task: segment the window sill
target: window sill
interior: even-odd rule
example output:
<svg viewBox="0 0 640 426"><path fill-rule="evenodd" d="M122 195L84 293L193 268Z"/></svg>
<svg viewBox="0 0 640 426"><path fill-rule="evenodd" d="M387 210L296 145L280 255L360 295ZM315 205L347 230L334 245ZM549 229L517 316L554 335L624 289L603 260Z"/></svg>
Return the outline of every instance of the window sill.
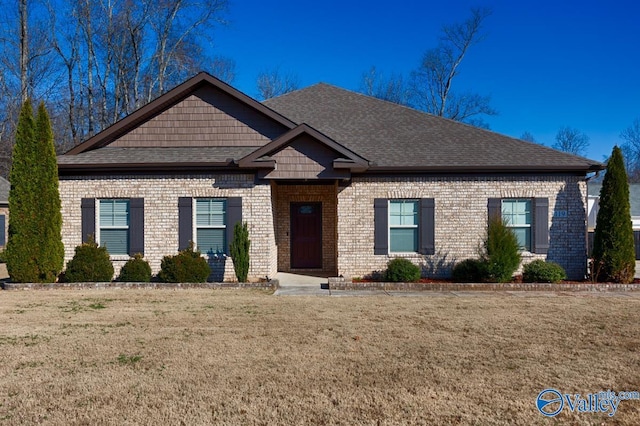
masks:
<svg viewBox="0 0 640 426"><path fill-rule="evenodd" d="M113 261L126 261L130 259L130 256L127 254L120 254L116 255L110 255L110 260Z"/></svg>

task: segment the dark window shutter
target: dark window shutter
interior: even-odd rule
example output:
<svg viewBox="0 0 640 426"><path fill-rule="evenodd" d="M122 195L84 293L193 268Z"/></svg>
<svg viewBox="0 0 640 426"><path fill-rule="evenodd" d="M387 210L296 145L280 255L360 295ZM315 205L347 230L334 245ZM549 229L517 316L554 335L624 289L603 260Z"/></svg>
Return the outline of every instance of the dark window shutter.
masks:
<svg viewBox="0 0 640 426"><path fill-rule="evenodd" d="M425 198L420 200L420 223L419 227L420 237L420 254L431 255L435 254L435 200L432 198Z"/></svg>
<svg viewBox="0 0 640 426"><path fill-rule="evenodd" d="M178 222L179 245L178 249L183 250L189 247L190 242L193 240L193 222L192 199L191 197L179 197L178 202L178 216L179 224Z"/></svg>
<svg viewBox="0 0 640 426"><path fill-rule="evenodd" d="M91 238L95 240L95 198L81 198L81 216L82 242L84 243L88 242Z"/></svg>
<svg viewBox="0 0 640 426"><path fill-rule="evenodd" d="M227 198L226 227L226 253L230 255L230 245L233 238L234 232L234 228L236 223L242 223L242 197L231 197Z"/></svg>
<svg viewBox="0 0 640 426"><path fill-rule="evenodd" d="M489 219L496 217L501 218L502 216L502 205L501 198L489 198L488 201L488 215Z"/></svg>
<svg viewBox="0 0 640 426"><path fill-rule="evenodd" d="M129 255L132 256L137 253L144 254L144 198L132 198L129 202L130 211L129 226Z"/></svg>
<svg viewBox="0 0 640 426"><path fill-rule="evenodd" d="M376 198L374 201L374 255L388 255L388 199Z"/></svg>
<svg viewBox="0 0 640 426"><path fill-rule="evenodd" d="M6 245L6 235L5 231L6 227L6 217L3 213L1 216L0 214L0 246L2 246Z"/></svg>
<svg viewBox="0 0 640 426"><path fill-rule="evenodd" d="M533 253L547 254L549 247L549 225L548 221L549 209L549 203L548 198L535 198L533 201L534 206L533 241Z"/></svg>

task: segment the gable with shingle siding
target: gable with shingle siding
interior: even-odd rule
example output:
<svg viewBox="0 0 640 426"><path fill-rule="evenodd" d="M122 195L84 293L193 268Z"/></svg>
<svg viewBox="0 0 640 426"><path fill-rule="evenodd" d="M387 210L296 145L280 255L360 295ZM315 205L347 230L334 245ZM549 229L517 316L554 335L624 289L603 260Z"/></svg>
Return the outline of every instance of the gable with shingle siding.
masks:
<svg viewBox="0 0 640 426"><path fill-rule="evenodd" d="M244 146L258 147L267 143L286 129L264 117L256 114L240 102L211 88L200 88L195 93L125 134L110 144L111 147L167 147Z"/></svg>

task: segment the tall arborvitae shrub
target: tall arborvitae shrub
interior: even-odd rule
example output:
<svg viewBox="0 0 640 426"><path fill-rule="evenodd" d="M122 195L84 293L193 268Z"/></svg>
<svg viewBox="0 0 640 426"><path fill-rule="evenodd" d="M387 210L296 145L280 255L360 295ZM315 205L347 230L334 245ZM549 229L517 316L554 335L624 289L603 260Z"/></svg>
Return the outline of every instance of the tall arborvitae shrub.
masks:
<svg viewBox="0 0 640 426"><path fill-rule="evenodd" d="M12 159L12 165L9 176L11 186L9 195L10 215L9 231L6 254L8 272L14 282L38 282L40 277L38 265L39 245L38 237L37 200L39 192L37 174L33 170L38 154L35 141L35 125L31 103L27 99L22 107L17 126Z"/></svg>
<svg viewBox="0 0 640 426"><path fill-rule="evenodd" d="M249 255L250 243L247 223L242 224L239 222L234 225L234 235L233 240L230 245L230 254L232 258L235 272L235 274L239 282L246 282L249 269Z"/></svg>
<svg viewBox="0 0 640 426"><path fill-rule="evenodd" d="M593 257L591 268L592 278L600 282L611 282L628 283L633 280L635 272L635 252L633 234L630 212L629 187L622 154L620 148L615 146L609 159L600 194L599 209L597 216L594 238Z"/></svg>
<svg viewBox="0 0 640 426"><path fill-rule="evenodd" d="M56 155L52 130L50 120L44 104L42 102L38 108L35 131L37 159L32 170L38 182L38 192L35 198L37 212L36 213L38 228L38 245L39 251L36 261L38 266L40 282L53 282L63 268L64 260L64 247L61 237L62 220Z"/></svg>
<svg viewBox="0 0 640 426"><path fill-rule="evenodd" d="M44 105L40 105L35 121L30 101L26 101L23 106L18 123L12 161L12 166L9 178L11 185L9 201L11 211L7 249L7 267L12 280L18 282L54 282L63 266L64 250L61 238L62 217L61 216L56 157L50 121Z"/></svg>
<svg viewBox="0 0 640 426"><path fill-rule="evenodd" d="M486 240L484 240L482 258L484 260L486 268L487 280L493 282L509 282L517 269L521 261L520 248L517 238L511 228L509 228L500 216L489 217Z"/></svg>

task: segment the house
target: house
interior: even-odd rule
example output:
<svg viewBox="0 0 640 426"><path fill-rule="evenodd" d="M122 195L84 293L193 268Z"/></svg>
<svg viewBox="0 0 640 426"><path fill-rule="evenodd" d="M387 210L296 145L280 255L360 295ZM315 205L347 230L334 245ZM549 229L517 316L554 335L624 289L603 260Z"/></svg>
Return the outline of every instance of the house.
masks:
<svg viewBox="0 0 640 426"><path fill-rule="evenodd" d="M9 199L10 183L4 178L0 176L0 250L2 250L6 247L8 231L9 202L8 199Z"/></svg>
<svg viewBox="0 0 640 426"><path fill-rule="evenodd" d="M599 202L602 183L590 183L588 185L588 228L590 232L595 230L597 215L599 208ZM630 207L632 226L634 231L640 231L640 184L636 183L629 184L629 195Z"/></svg>
<svg viewBox="0 0 640 426"><path fill-rule="evenodd" d="M132 253L142 253L157 273L163 255L173 254L193 241L215 266L222 262L225 280L233 276L231 262L225 259L236 222L247 222L251 241L249 277L273 276L279 271L357 277L384 269L390 258L404 256L422 267L424 275L449 276L453 262L476 256L490 214L501 214L509 221L520 241L525 261L541 258L559 262L572 278L583 278L586 261L586 174L603 169L603 164L325 84L318 84L261 103L203 72L160 97L58 158L66 261L73 256L75 246L93 236L108 248L117 270Z"/></svg>

